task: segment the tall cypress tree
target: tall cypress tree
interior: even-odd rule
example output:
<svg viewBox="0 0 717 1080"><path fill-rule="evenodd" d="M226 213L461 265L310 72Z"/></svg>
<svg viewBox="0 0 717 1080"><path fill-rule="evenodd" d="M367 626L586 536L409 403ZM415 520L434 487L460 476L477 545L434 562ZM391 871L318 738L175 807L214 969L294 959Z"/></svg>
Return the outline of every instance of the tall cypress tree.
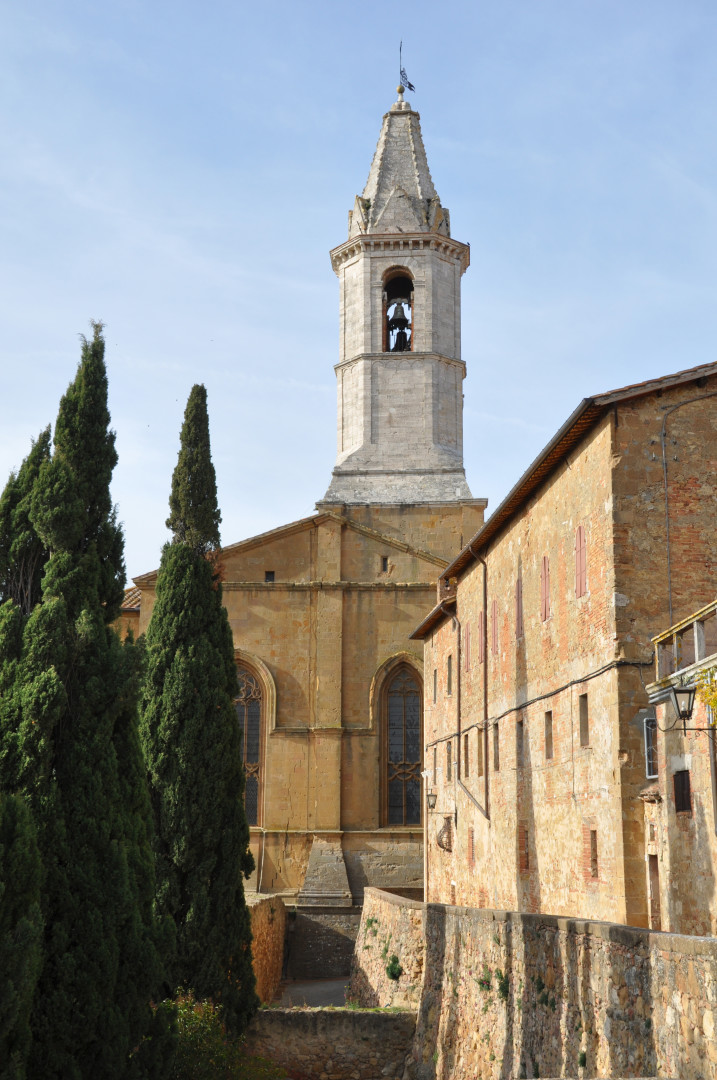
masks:
<svg viewBox="0 0 717 1080"><path fill-rule="evenodd" d="M0 1080L25 1080L25 1067L31 1039L29 1018L42 957L42 918L40 908L41 880L41 864L34 825L26 800L18 796L0 794Z"/></svg>
<svg viewBox="0 0 717 1080"><path fill-rule="evenodd" d="M31 451L16 474L11 475L0 498L0 603L11 598L18 605L24 615L28 615L40 599L42 575L49 553L31 523L30 514L34 489L42 464L49 460L51 440L49 425L33 443Z"/></svg>
<svg viewBox="0 0 717 1080"><path fill-rule="evenodd" d="M173 917L177 931L176 956L170 971L174 986L183 986L221 1003L228 1030L240 1033L257 1007L251 956L250 920L242 883L254 868L243 801L244 783L240 734L232 701L238 690L232 636L213 559L219 547L219 515L214 468L211 461L205 387L196 384L190 393L181 434L181 448L172 483L168 524L174 535L163 551L156 587L156 600L147 634L148 665L141 706L140 732L149 774L155 824L158 910Z"/></svg>
<svg viewBox="0 0 717 1080"><path fill-rule="evenodd" d="M160 973L152 911L154 884L151 845L151 813L135 723L141 659L137 646L122 644L110 624L118 615L124 587L123 537L110 496L110 480L117 458L107 405L107 382L101 324L94 324L93 340L84 340L79 368L59 407L52 458L42 462L32 493L29 521L50 554L45 568L41 600L26 618L11 600L0 611L0 787L26 796L36 821L45 877L43 893L44 954L31 1017L32 1039L28 1076L36 1080L111 1080L140 1074L142 1055L133 1052L152 1032L151 998L159 986Z"/></svg>

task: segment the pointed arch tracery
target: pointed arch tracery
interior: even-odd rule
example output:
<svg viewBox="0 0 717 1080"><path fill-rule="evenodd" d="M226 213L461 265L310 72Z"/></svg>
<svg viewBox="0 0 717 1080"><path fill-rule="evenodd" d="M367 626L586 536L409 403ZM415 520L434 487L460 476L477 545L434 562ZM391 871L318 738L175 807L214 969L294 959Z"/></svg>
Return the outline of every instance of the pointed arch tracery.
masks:
<svg viewBox="0 0 717 1080"><path fill-rule="evenodd" d="M407 653L390 660L383 668L378 686L375 686L380 740L380 817L382 826L420 826L422 818L421 777L423 757L423 680L417 664Z"/></svg>

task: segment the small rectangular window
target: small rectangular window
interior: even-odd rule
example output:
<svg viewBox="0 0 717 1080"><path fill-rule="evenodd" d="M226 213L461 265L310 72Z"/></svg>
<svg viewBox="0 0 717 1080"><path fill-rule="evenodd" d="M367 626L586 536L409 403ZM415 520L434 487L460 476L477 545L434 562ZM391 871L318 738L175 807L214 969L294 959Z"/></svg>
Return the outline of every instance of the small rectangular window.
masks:
<svg viewBox="0 0 717 1080"><path fill-rule="evenodd" d="M500 767L499 740L499 728L497 723L493 725L493 766L494 772L498 772Z"/></svg>
<svg viewBox="0 0 717 1080"><path fill-rule="evenodd" d="M516 725L516 768L522 768L524 764L524 720L519 720Z"/></svg>
<svg viewBox="0 0 717 1080"><path fill-rule="evenodd" d="M677 813L691 813L691 807L690 775L688 770L683 770L674 773L674 781L675 809Z"/></svg>
<svg viewBox="0 0 717 1080"><path fill-rule="evenodd" d="M647 717L644 722L645 757L646 767L646 777L651 779L658 777L657 736L657 722L655 717Z"/></svg>
<svg viewBox="0 0 717 1080"><path fill-rule="evenodd" d="M550 617L550 576L549 559L547 555L543 556L541 568L541 621L547 621Z"/></svg>
<svg viewBox="0 0 717 1080"><path fill-rule="evenodd" d="M589 715L588 710L588 694L581 694L579 697L579 719L580 745L587 748L590 744Z"/></svg>
<svg viewBox="0 0 717 1080"><path fill-rule="evenodd" d="M469 738L469 734L467 732L464 736L464 745L463 766L464 778L469 778L470 774Z"/></svg>
<svg viewBox="0 0 717 1080"><path fill-rule="evenodd" d="M381 571L385 573L389 568L389 561L387 556L381 556Z"/></svg>
<svg viewBox="0 0 717 1080"><path fill-rule="evenodd" d="M435 704L437 700L437 669L433 669L433 703Z"/></svg>
<svg viewBox="0 0 717 1080"><path fill-rule="evenodd" d="M528 872L530 868L528 833L527 827L525 823L518 823L518 842L519 870L522 872Z"/></svg>
<svg viewBox="0 0 717 1080"><path fill-rule="evenodd" d="M545 760L553 760L553 716L552 711L545 711Z"/></svg>
<svg viewBox="0 0 717 1080"><path fill-rule="evenodd" d="M452 655L449 655L447 659L447 687L446 691L448 696L452 696Z"/></svg>
<svg viewBox="0 0 717 1080"><path fill-rule="evenodd" d="M584 527L581 525L576 529L575 546L575 593L576 597L581 597L587 592L586 583L586 540Z"/></svg>
<svg viewBox="0 0 717 1080"><path fill-rule="evenodd" d="M433 751L433 784L436 785L437 783L437 747L434 746Z"/></svg>
<svg viewBox="0 0 717 1080"><path fill-rule="evenodd" d="M480 727L477 731L477 776L481 778L484 774L484 731Z"/></svg>
<svg viewBox="0 0 717 1080"><path fill-rule="evenodd" d="M516 640L524 636L523 602L522 587L522 579L520 576L516 579L515 590L515 628Z"/></svg>
<svg viewBox="0 0 717 1080"><path fill-rule="evenodd" d="M597 830L590 830L590 869L592 879L598 879L598 859L597 836Z"/></svg>
<svg viewBox="0 0 717 1080"><path fill-rule="evenodd" d="M275 570L265 570L265 583L275 583Z"/></svg>
<svg viewBox="0 0 717 1080"><path fill-rule="evenodd" d="M449 740L446 744L446 777L447 781L452 781L452 744Z"/></svg>

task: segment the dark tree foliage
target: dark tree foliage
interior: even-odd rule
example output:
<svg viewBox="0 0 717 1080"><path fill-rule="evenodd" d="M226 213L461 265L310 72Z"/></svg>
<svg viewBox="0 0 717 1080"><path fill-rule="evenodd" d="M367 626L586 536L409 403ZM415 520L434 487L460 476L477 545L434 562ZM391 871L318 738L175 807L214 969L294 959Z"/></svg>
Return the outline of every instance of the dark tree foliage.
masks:
<svg viewBox="0 0 717 1080"><path fill-rule="evenodd" d="M181 432L178 462L173 474L170 498L170 515L165 524L173 533L174 542L184 543L200 554L218 549L220 541L219 532L221 517L217 503L215 470L211 459L206 389L201 385L195 385L190 393Z"/></svg>
<svg viewBox="0 0 717 1080"><path fill-rule="evenodd" d="M41 881L41 863L32 816L26 801L19 796L0 795L0 1080L25 1080L25 1067L31 1039L29 1018L42 957L42 917L40 907Z"/></svg>
<svg viewBox="0 0 717 1080"><path fill-rule="evenodd" d="M84 342L77 376L60 403L52 458L43 462L33 489L30 522L51 554L44 573L41 599L26 619L11 601L0 608L0 789L26 795L35 818L45 877L42 906L45 923L42 965L31 1014L32 1042L27 1073L31 1080L110 1080L147 1074L144 1062L159 1053L161 1043L171 1053L171 1039L155 1039L150 1001L162 982L152 909L154 889L150 807L137 731L137 710L142 654L132 642L123 645L110 623L118 614L124 586L123 539L110 498L109 483L117 458L107 410L107 383L101 326L95 323L93 340Z"/></svg>
<svg viewBox="0 0 717 1080"><path fill-rule="evenodd" d="M0 603L11 598L20 608L22 613L27 616L40 599L42 574L49 555L46 547L38 536L30 520L30 511L33 492L42 464L50 459L51 436L49 425L33 443L30 454L23 462L17 474L11 475L0 498Z"/></svg>
<svg viewBox="0 0 717 1080"><path fill-rule="evenodd" d="M223 1016L230 1032L240 1033L258 1006L250 953L250 917L244 898L243 881L254 870L243 800L244 782L240 733L233 704L237 682L232 636L211 554L219 545L215 476L210 458L205 387L195 386L190 394L182 434L182 446L173 479L170 522L175 539L164 547L156 588L156 600L147 634L148 665L142 700L140 727L154 809L158 910L174 919L177 933L175 961L170 970L172 988L182 986L223 1005Z"/></svg>

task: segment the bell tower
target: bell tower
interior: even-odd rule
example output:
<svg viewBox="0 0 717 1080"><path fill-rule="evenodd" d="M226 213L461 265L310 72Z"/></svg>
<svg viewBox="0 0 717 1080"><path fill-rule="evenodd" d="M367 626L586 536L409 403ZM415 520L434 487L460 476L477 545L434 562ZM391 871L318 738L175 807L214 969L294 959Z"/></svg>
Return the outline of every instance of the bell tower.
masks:
<svg viewBox="0 0 717 1080"><path fill-rule="evenodd" d="M398 99L385 116L366 186L349 213L348 240L331 251L332 264L340 283L340 350L336 370L338 407L337 456L330 486L319 507L341 504L437 504L474 502L464 476L462 432L464 362L461 358L460 317L460 280L469 264L469 246L451 238L449 211L442 206L430 176L418 115L403 98L403 87L398 87Z"/></svg>

